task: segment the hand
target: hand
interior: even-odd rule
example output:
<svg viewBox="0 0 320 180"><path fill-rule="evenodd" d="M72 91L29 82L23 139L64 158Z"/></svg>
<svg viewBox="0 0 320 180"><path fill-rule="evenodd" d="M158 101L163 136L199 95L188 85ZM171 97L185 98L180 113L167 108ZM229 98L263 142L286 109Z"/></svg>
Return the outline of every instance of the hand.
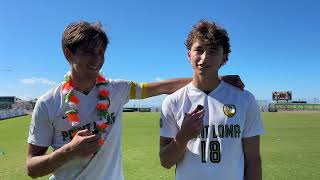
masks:
<svg viewBox="0 0 320 180"><path fill-rule="evenodd" d="M221 77L220 78L220 79L226 82L227 82L227 83L239 88L243 91L245 86L241 79L238 75L226 75Z"/></svg>
<svg viewBox="0 0 320 180"><path fill-rule="evenodd" d="M96 134L92 134L88 129L84 129L77 132L75 136L73 137L72 141L67 144L67 146L71 149L72 153L76 156L87 156L92 154L96 152L100 146L99 143L100 135Z"/></svg>
<svg viewBox="0 0 320 180"><path fill-rule="evenodd" d="M181 126L181 130L179 131L179 135L177 135L178 140L182 141L182 143L186 143L191 139L196 138L201 132L203 128L203 121L204 113L204 109L203 109L199 111L198 112L196 108L192 113L188 114L186 114L183 121Z"/></svg>

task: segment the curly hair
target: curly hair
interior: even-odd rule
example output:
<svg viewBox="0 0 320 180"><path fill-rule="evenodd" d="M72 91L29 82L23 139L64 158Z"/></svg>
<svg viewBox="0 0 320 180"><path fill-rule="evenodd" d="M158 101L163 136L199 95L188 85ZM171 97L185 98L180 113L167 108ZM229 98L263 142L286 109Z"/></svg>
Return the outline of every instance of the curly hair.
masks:
<svg viewBox="0 0 320 180"><path fill-rule="evenodd" d="M191 31L188 35L186 42L185 40L185 45L188 50L191 50L192 45L197 41L198 41L202 44L207 45L213 45L211 46L217 47L222 46L223 50L223 54L227 54L227 58L229 56L228 55L231 51L230 47L228 34L226 30L219 26L214 22L212 22L205 20L201 20L195 25L194 25Z"/></svg>
<svg viewBox="0 0 320 180"><path fill-rule="evenodd" d="M109 40L105 31L104 31L100 22L95 23L91 23L83 21L79 21L81 22L72 23L66 27L63 33L62 38L62 49L68 48L72 53L75 53L77 49L80 45L85 45L85 47L92 48L96 46L101 43L102 43L104 50L106 49L109 42Z"/></svg>

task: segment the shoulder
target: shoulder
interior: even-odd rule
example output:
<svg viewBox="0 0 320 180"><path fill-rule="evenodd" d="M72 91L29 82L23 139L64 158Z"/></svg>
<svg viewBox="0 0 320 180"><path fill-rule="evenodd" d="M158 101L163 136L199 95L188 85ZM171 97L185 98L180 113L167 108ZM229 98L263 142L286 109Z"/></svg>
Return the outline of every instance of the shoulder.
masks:
<svg viewBox="0 0 320 180"><path fill-rule="evenodd" d="M59 84L59 85L49 90L44 94L38 98L37 103L38 104L44 104L48 106L50 106L50 104L52 104L58 101L60 102L61 100L61 88L62 84Z"/></svg>
<svg viewBox="0 0 320 180"><path fill-rule="evenodd" d="M121 87L130 85L131 83L131 81L122 79L108 79L109 84L108 85L113 88Z"/></svg>
<svg viewBox="0 0 320 180"><path fill-rule="evenodd" d="M163 102L163 107L166 106L169 108L176 107L177 109L180 105L182 101L181 101L187 93L186 94L188 87L188 85L185 86L171 94L167 96L166 97Z"/></svg>
<svg viewBox="0 0 320 180"><path fill-rule="evenodd" d="M250 101L255 99L254 95L249 91L247 90L241 90L237 87L233 86L232 85L227 83L223 81L223 83L224 91L228 91L231 95L232 94L239 96L242 100L246 100L246 101L250 100Z"/></svg>
<svg viewBox="0 0 320 180"><path fill-rule="evenodd" d="M113 85L116 84L126 83L130 83L131 81L130 80L120 79L108 79L108 82Z"/></svg>
<svg viewBox="0 0 320 180"><path fill-rule="evenodd" d="M224 81L221 81L222 85L222 86L224 89L225 90L229 91L233 93L241 94L245 91L243 91L239 88L232 85Z"/></svg>
<svg viewBox="0 0 320 180"><path fill-rule="evenodd" d="M182 97L185 96L186 93L188 88L188 85L187 85L183 87L171 94L166 97L167 100L172 102L175 103L181 100Z"/></svg>
<svg viewBox="0 0 320 180"><path fill-rule="evenodd" d="M245 95L243 95L244 97L245 98L250 101L255 101L255 96L253 95L254 94L247 90L244 90L243 94Z"/></svg>
<svg viewBox="0 0 320 180"><path fill-rule="evenodd" d="M39 97L35 105L33 113L33 116L38 116L42 115L47 117L50 119L51 116L55 114L60 107L61 109L62 104L61 91L60 92L61 87L61 83L60 85L47 91L46 93Z"/></svg>

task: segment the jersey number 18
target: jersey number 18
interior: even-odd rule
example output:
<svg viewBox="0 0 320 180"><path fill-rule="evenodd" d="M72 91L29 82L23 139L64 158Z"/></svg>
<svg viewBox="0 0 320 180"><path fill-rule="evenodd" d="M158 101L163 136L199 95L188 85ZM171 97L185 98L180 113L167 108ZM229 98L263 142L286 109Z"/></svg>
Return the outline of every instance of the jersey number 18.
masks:
<svg viewBox="0 0 320 180"><path fill-rule="evenodd" d="M220 144L219 141L210 141L209 147L210 153L210 161L213 163L219 163L221 160L220 148ZM202 163L206 163L206 141L201 141Z"/></svg>

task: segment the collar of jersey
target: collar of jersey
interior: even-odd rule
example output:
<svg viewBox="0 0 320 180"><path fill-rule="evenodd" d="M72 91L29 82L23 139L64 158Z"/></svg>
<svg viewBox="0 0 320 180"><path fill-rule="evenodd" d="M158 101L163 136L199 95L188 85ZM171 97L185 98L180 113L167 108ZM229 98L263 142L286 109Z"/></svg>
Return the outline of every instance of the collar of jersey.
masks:
<svg viewBox="0 0 320 180"><path fill-rule="evenodd" d="M97 89L95 85L86 96L84 93L83 93L76 90L73 91L76 93L76 96L81 97L87 98L86 97L88 98L89 96L91 98L93 96L97 96L97 91L96 93Z"/></svg>
<svg viewBox="0 0 320 180"><path fill-rule="evenodd" d="M212 91L208 94L207 94L193 85L191 81L188 85L188 87L189 89L202 94L205 95L211 96L219 92L221 88L222 89L224 85L225 87L225 82L221 80L218 86Z"/></svg>

